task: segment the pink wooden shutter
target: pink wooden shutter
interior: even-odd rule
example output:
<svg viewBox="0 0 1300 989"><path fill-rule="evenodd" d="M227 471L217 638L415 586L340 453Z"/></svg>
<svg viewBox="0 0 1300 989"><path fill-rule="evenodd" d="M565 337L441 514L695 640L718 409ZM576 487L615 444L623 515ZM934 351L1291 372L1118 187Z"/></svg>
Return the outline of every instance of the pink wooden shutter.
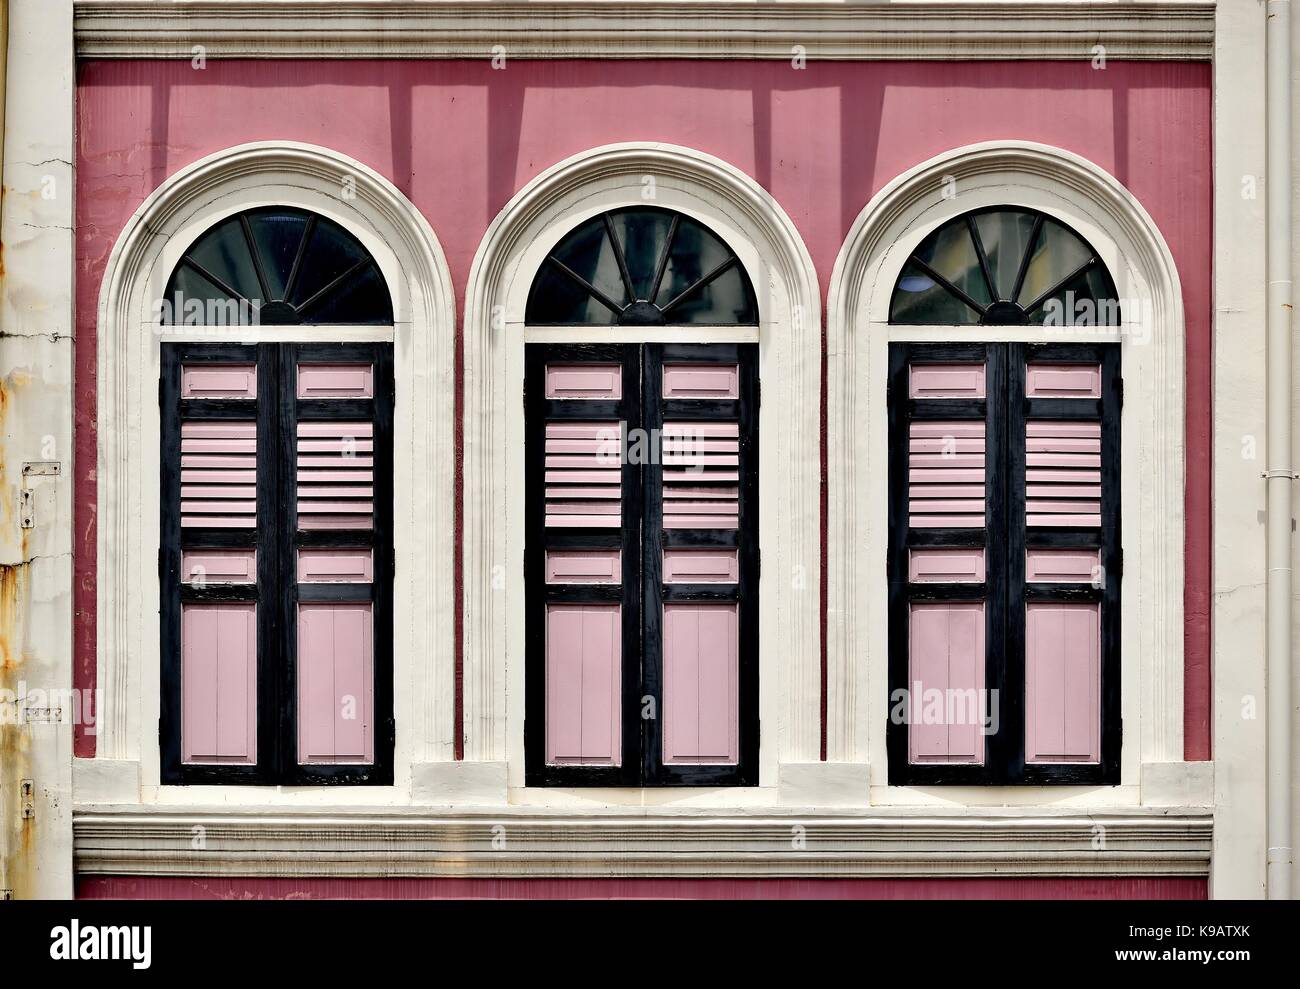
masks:
<svg viewBox="0 0 1300 989"><path fill-rule="evenodd" d="M164 511L164 549L171 562L163 588L165 626L180 633L168 650L178 650L164 660L173 683L163 689L179 700L179 722L167 729L181 766L256 767L258 760L259 613L256 535L258 487L258 368L254 359L220 363L203 359L201 347L187 347L188 356L176 357L177 349L166 350L163 362L164 390L173 397L162 409L164 437L179 437L179 469L166 496L174 516ZM246 419L213 418L209 400L247 400ZM163 761L177 758L173 747ZM164 438L165 452L172 440Z"/></svg>
<svg viewBox="0 0 1300 989"><path fill-rule="evenodd" d="M544 624L544 764L557 767L618 767L623 765L623 606L614 600L545 600L541 614ZM542 577L548 598L597 593L600 587L620 587L626 578L622 550L606 543L586 545L582 530L598 530L604 537L623 526L623 431L619 419L585 420L559 416L543 423L543 528L555 531L554 539L570 539L565 548L554 547L542 550ZM574 360L548 363L544 368L544 398L578 409L591 402L616 403L624 398L623 364L615 362Z"/></svg>
<svg viewBox="0 0 1300 989"><path fill-rule="evenodd" d="M376 528L375 472L391 460L379 460L374 421L350 411L345 418L327 417L335 403L350 400L349 410L377 398L375 363L325 360L297 364L296 398L321 411L296 423L297 459L296 489L298 529L295 566L298 589L296 625L297 761L301 766L370 765L376 762L377 715L375 708L375 579L388 577L388 573L376 574L376 547L364 545ZM308 537L325 532L355 534L342 537L356 545L311 545ZM332 585L327 600L312 593L325 584Z"/></svg>
<svg viewBox="0 0 1300 989"><path fill-rule="evenodd" d="M1100 633L1098 604L1052 602L1030 602L1026 608L1026 685L1026 763L1094 763L1100 760Z"/></svg>
<svg viewBox="0 0 1300 989"><path fill-rule="evenodd" d="M742 615L740 546L755 533L745 530L732 546L707 544L741 528L742 507L741 428L742 364L730 362L664 361L660 375L647 371L648 387L661 389L659 398L677 411L661 423L662 434L660 522L665 534L661 581L666 591L690 590L679 585L708 585L735 600L667 599L661 606L662 745L661 758L664 766L735 766L741 761L740 640ZM718 418L691 418L692 399L718 402ZM681 530L695 530L704 545L692 546L667 542ZM728 416L728 400L737 411L735 419Z"/></svg>
<svg viewBox="0 0 1300 989"><path fill-rule="evenodd" d="M906 546L906 537L895 551L907 555L894 563L895 573L908 582L908 601L901 603L892 620L906 623L907 682L902 686L905 711L893 710L890 717L905 715L907 760L910 765L983 765L985 758L985 673L986 603L978 592L959 594L934 585L983 585L988 577L988 549L971 541L986 524L987 471L985 413L957 413L958 401L975 402L986 399L987 369L984 362L933 363L913 360L904 366L907 397L927 410L901 422L906 431L907 530L926 537L932 544Z"/></svg>
<svg viewBox="0 0 1300 989"><path fill-rule="evenodd" d="M182 762L189 764L234 764L253 765L257 762L256 741L257 696L257 605L251 601L214 604L187 603L182 606L181 640Z"/></svg>
<svg viewBox="0 0 1300 989"><path fill-rule="evenodd" d="M1031 542L1025 552L1025 579L1035 593L1024 605L1025 639L1025 764L1098 764L1102 757L1102 609L1107 583L1118 579L1117 573L1107 576L1100 565L1106 537L1096 532L1103 527L1103 462L1102 439L1105 417L1119 411L1106 405L1103 366L1095 363L1059 363L1028 361L1025 370L1025 395L1029 400L1049 399L1068 410L1079 408L1079 418L1033 419L1032 404L1026 421L1025 524ZM1055 528L1053 546L1033 545L1034 529ZM1064 600L1061 585L1077 585L1068 589L1076 595L1092 593L1094 600Z"/></svg>

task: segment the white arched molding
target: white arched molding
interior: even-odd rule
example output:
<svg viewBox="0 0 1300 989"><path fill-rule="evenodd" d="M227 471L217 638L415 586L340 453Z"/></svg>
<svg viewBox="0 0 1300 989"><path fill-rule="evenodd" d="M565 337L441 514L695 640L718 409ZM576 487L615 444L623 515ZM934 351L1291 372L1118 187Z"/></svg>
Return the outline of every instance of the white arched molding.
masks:
<svg viewBox="0 0 1300 989"><path fill-rule="evenodd" d="M394 768L397 787L408 781L412 763L452 758L454 635L453 545L454 295L443 252L425 218L388 180L357 160L329 149L288 142L245 144L212 154L170 176L133 214L114 247L103 276L98 311L98 680L104 702L98 727L97 758L137 762L144 787L158 784L159 637L157 555L160 541L158 388L160 343L166 340L255 342L261 340L392 340L395 352L394 479L394 697L397 734ZM317 211L352 232L376 260L392 293L394 327L161 327L155 306L180 255L203 231L227 215L269 204ZM221 788L222 798L295 800L276 788ZM336 800L393 800L382 788L333 788ZM195 795L205 787L165 788Z"/></svg>
<svg viewBox="0 0 1300 989"><path fill-rule="evenodd" d="M1123 786L1139 783L1142 764L1183 760L1184 328L1180 281L1170 252L1148 213L1112 175L1079 156L1056 148L1024 142L991 142L964 147L934 157L893 180L872 199L854 222L835 265L828 297L829 486L828 529L828 755L831 760L871 764L872 786L886 785L887 659L887 344L892 340L996 339L1058 342L1120 340L1123 349L1122 474L1123 543L1122 638ZM1110 269L1121 300L1123 325L1116 329L1017 327L908 327L888 325L890 295L906 258L925 236L946 221L973 209L1004 204L1030 206L1060 219L1085 236ZM873 790L873 799L917 799L920 795ZM980 794L967 790L961 795L977 801Z"/></svg>
<svg viewBox="0 0 1300 989"><path fill-rule="evenodd" d="M753 179L717 158L683 147L639 143L607 146L580 153L542 172L511 200L488 229L471 269L465 304L464 681L465 759L508 764L509 786L523 786L524 582L523 354L526 340L635 341L648 339L693 341L758 340L762 389L760 416L760 786L775 785L778 763L816 761L820 743L820 669L818 628L820 300L813 262L787 214ZM597 327L525 329L524 314L530 284L548 249L582 220L604 210L648 203L700 218L734 250L755 286L760 312L760 327L637 328Z"/></svg>

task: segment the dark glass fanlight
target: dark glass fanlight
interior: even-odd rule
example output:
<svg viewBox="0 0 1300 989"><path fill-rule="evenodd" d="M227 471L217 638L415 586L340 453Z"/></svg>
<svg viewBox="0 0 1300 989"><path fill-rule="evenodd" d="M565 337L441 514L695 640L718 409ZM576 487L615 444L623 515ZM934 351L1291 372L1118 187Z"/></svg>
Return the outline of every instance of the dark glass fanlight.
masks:
<svg viewBox="0 0 1300 989"><path fill-rule="evenodd" d="M924 325L1050 325L1062 319L1070 325L1119 325L1120 315L1117 294L1111 276L1093 248L1073 230L1040 212L1005 206L971 212L946 223L928 236L905 263L892 295L890 311L891 323Z"/></svg>
<svg viewBox="0 0 1300 989"><path fill-rule="evenodd" d="M164 324L204 324L225 319L210 316L231 305L242 305L256 313L255 322L265 325L331 324L386 325L394 322L388 286L372 256L352 234L323 216L296 208L270 207L250 210L224 219L206 231L187 250L171 275L162 312Z"/></svg>
<svg viewBox="0 0 1300 989"><path fill-rule="evenodd" d="M758 311L752 284L734 252L708 228L683 214L660 208L633 208L607 212L589 220L568 234L550 253L534 278L527 305L526 322L535 325L567 325L590 324L636 326L682 325L758 325Z"/></svg>

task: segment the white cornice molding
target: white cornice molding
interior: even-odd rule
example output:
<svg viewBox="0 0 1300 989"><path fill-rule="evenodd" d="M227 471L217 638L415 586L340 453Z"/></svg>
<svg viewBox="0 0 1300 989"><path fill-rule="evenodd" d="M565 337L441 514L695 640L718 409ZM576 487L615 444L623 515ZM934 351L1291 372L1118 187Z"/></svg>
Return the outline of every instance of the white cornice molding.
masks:
<svg viewBox="0 0 1300 989"><path fill-rule="evenodd" d="M489 58L501 52L509 58L740 58L791 59L801 47L808 60L1025 59L1092 60L1100 44L1109 60L1210 60L1214 46L1214 0L1037 0L877 2L822 0L760 2L731 0L506 0L95 0L76 0L75 9L76 52L83 58L193 58L196 44L211 58Z"/></svg>
<svg viewBox="0 0 1300 989"><path fill-rule="evenodd" d="M514 808L491 813L322 812L273 815L258 811L148 809L104 806L79 808L74 817L74 860L79 875L436 877L577 876L891 877L914 876L1203 876L1208 873L1213 819L1206 812L1111 812L1085 815L1035 811L1032 816L1001 814L809 814L631 816L624 814L544 816Z"/></svg>

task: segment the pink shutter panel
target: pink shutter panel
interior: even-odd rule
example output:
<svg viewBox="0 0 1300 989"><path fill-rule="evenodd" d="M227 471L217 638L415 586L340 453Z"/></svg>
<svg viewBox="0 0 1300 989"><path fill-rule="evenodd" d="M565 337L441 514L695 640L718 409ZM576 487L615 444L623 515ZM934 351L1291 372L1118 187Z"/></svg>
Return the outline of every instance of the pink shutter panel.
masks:
<svg viewBox="0 0 1300 989"><path fill-rule="evenodd" d="M300 603L298 614L297 672L298 686L298 763L303 764L368 764L374 762L373 629L371 603Z"/></svg>
<svg viewBox="0 0 1300 989"><path fill-rule="evenodd" d="M984 764L983 718L987 708L984 697L985 643L984 603L980 602L914 603L910 610L910 652L907 706L909 759L912 763L949 763Z"/></svg>
<svg viewBox="0 0 1300 989"><path fill-rule="evenodd" d="M546 583L591 584L619 584L621 580L621 550L614 549L571 550L547 550L545 556Z"/></svg>
<svg viewBox="0 0 1300 989"><path fill-rule="evenodd" d="M737 529L739 524L739 424L734 422L673 422L664 422L662 429L662 522L665 529L691 528L700 529Z"/></svg>
<svg viewBox="0 0 1300 989"><path fill-rule="evenodd" d="M738 604L669 603L664 605L663 640L663 762L667 765L734 765L739 761L738 624Z"/></svg>
<svg viewBox="0 0 1300 989"><path fill-rule="evenodd" d="M1095 549L1088 550L1029 548L1026 553L1026 580L1032 583L1094 583L1100 576L1100 551Z"/></svg>
<svg viewBox="0 0 1300 989"><path fill-rule="evenodd" d="M548 365L546 369L545 394L548 399L605 399L616 400L622 398L622 366L618 364L592 364Z"/></svg>
<svg viewBox="0 0 1300 989"><path fill-rule="evenodd" d="M1095 763L1100 761L1100 609L1097 603L1030 602L1026 607L1025 672L1026 763Z"/></svg>
<svg viewBox="0 0 1300 989"><path fill-rule="evenodd" d="M257 397L256 364L231 364L227 365L202 363L181 365L181 399L244 398L253 399Z"/></svg>
<svg viewBox="0 0 1300 989"><path fill-rule="evenodd" d="M331 548L300 548L297 552L297 580L302 583L371 583L373 579L373 553L371 549Z"/></svg>
<svg viewBox="0 0 1300 989"><path fill-rule="evenodd" d="M986 568L985 551L981 548L933 548L929 549L913 549L909 551L909 581L913 583L979 583L985 580Z"/></svg>
<svg viewBox="0 0 1300 989"><path fill-rule="evenodd" d="M183 583L201 586L208 584L254 584L257 578L256 561L256 549L192 549L182 551L181 564L181 579Z"/></svg>
<svg viewBox="0 0 1300 989"><path fill-rule="evenodd" d="M373 529L373 476L374 458L373 425L368 422L302 421L297 424L297 498L298 528L303 529Z"/></svg>
<svg viewBox="0 0 1300 989"><path fill-rule="evenodd" d="M577 423L568 421L547 422L545 429L545 469L546 527L621 527L622 460L620 423L616 422Z"/></svg>
<svg viewBox="0 0 1300 989"><path fill-rule="evenodd" d="M1095 399L1101 397L1101 366L1096 364L1043 364L1029 363L1026 367L1026 398L1064 398Z"/></svg>
<svg viewBox="0 0 1300 989"><path fill-rule="evenodd" d="M298 368L297 397L304 399L345 398L373 398L373 366L369 364L300 364Z"/></svg>
<svg viewBox="0 0 1300 989"><path fill-rule="evenodd" d="M666 364L663 369L663 397L677 399L735 399L739 397L739 366L734 364Z"/></svg>
<svg viewBox="0 0 1300 989"><path fill-rule="evenodd" d="M621 765L622 618L620 604L549 604L546 611L546 762L550 765Z"/></svg>
<svg viewBox="0 0 1300 989"><path fill-rule="evenodd" d="M238 528L253 528L256 524L257 491L256 486L257 442L255 421L184 421L181 426L181 527Z"/></svg>
<svg viewBox="0 0 1300 989"><path fill-rule="evenodd" d="M663 580L665 584L737 583L739 579L739 550L720 548L665 548L663 552Z"/></svg>
<svg viewBox="0 0 1300 989"><path fill-rule="evenodd" d="M927 422L915 421L909 426L909 525L914 528L982 528L985 524L985 423L980 421Z"/></svg>
<svg viewBox="0 0 1300 989"><path fill-rule="evenodd" d="M986 379L985 364L912 364L909 368L909 397L926 399L949 398L981 399L985 397Z"/></svg>
<svg viewBox="0 0 1300 989"><path fill-rule="evenodd" d="M257 634L256 605L250 601L215 604L183 604L182 609L181 647L182 761L188 764L225 764L248 765L256 764L257 672Z"/></svg>
<svg viewBox="0 0 1300 989"><path fill-rule="evenodd" d="M1101 424L1097 422L1030 421L1026 425L1026 524L1031 527L1044 526L1100 527L1101 495Z"/></svg>

